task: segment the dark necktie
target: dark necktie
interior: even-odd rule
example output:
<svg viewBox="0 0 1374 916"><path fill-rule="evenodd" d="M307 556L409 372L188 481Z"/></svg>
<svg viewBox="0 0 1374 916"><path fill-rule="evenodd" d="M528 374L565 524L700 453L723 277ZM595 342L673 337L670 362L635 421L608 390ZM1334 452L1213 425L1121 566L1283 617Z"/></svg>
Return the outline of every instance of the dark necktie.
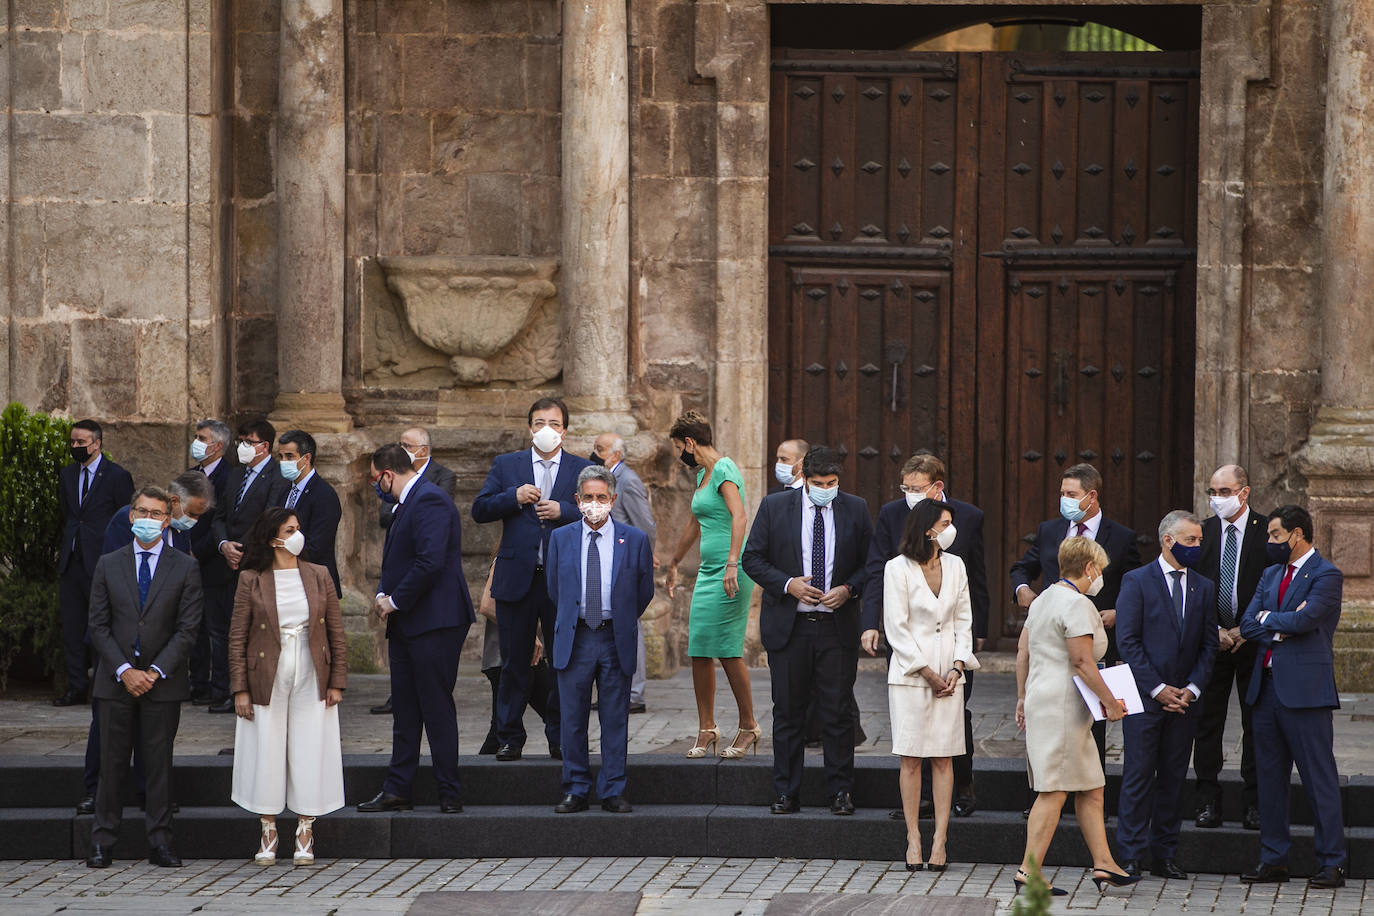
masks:
<svg viewBox="0 0 1374 916"><path fill-rule="evenodd" d="M811 578L810 585L822 592L826 592L826 580L825 527L822 507L815 507L813 511L813 539L811 555L812 563Z"/></svg>
<svg viewBox="0 0 1374 916"><path fill-rule="evenodd" d="M1171 595L1175 611L1180 627L1180 633L1182 632L1184 609L1183 580L1184 570L1175 570L1170 573L1172 578Z"/></svg>
<svg viewBox="0 0 1374 916"><path fill-rule="evenodd" d="M151 551L140 551L140 564L138 576L138 584L140 604L140 608L144 608L150 588L152 579L152 572L150 563Z"/></svg>
<svg viewBox="0 0 1374 916"><path fill-rule="evenodd" d="M588 536L589 540L587 551L585 576L586 590L584 605L584 619L590 622L599 622L601 618L602 603L601 564L599 554L598 541L601 535L599 531L591 531Z"/></svg>
<svg viewBox="0 0 1374 916"><path fill-rule="evenodd" d="M1087 529L1086 523L1080 522L1078 525L1077 536L1081 537L1085 537Z"/></svg>
<svg viewBox="0 0 1374 916"><path fill-rule="evenodd" d="M288 495L285 508L294 509L300 494L299 486L293 485Z"/></svg>
<svg viewBox="0 0 1374 916"><path fill-rule="evenodd" d="M1236 527L1227 524L1225 540L1220 568L1220 587L1221 599L1218 604L1220 626L1228 629L1235 626L1236 610L1234 591L1238 553Z"/></svg>
<svg viewBox="0 0 1374 916"><path fill-rule="evenodd" d="M235 502L235 510L239 507L244 498L254 476L254 471L250 468L245 468L245 475Z"/></svg>
<svg viewBox="0 0 1374 916"><path fill-rule="evenodd" d="M81 491L79 497L79 504L83 504L88 493L90 481L90 471L89 467L84 467L82 471Z"/></svg>

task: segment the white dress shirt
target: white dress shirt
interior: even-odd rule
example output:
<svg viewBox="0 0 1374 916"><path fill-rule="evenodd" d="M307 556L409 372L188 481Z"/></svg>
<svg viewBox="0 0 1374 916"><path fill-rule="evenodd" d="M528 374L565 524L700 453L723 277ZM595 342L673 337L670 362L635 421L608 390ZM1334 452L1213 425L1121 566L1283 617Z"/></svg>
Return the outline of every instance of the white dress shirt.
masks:
<svg viewBox="0 0 1374 916"><path fill-rule="evenodd" d="M547 500L552 499L551 493L543 493L544 468L542 462L546 460L551 462L548 473L551 481L550 490L552 490L552 484L556 482L560 467L562 452L561 448L548 459L542 459L535 448L531 448L532 469L534 476L534 485L541 489L541 499Z"/></svg>
<svg viewBox="0 0 1374 916"><path fill-rule="evenodd" d="M208 465L204 465L201 469L206 476L208 477L213 474L215 470L223 460L222 456L221 458L217 458Z"/></svg>
<svg viewBox="0 0 1374 916"><path fill-rule="evenodd" d="M613 562L613 549L615 533L615 524L608 516L605 522L600 529L593 529L584 519L581 524L581 534L579 568L581 572L579 579L582 591L580 597L584 599L580 616L584 619L588 619L589 608L585 605L587 559L590 536L594 531L600 535L597 545L601 575L601 597L600 620L608 620L612 617L611 606Z"/></svg>
<svg viewBox="0 0 1374 916"><path fill-rule="evenodd" d="M824 526L825 558L825 583L813 582L808 583L824 592L836 587L833 581L833 570L835 547L835 529L833 513L833 502L825 507L817 507L804 492L802 501L801 530L802 577L812 575L813 532L815 513L820 511ZM798 613L832 613L832 609L819 604L808 604L799 600ZM791 583L793 576L785 583L784 592Z"/></svg>
<svg viewBox="0 0 1374 916"><path fill-rule="evenodd" d="M799 471L798 473L788 485L787 489L798 489L802 487L806 481Z"/></svg>
<svg viewBox="0 0 1374 916"><path fill-rule="evenodd" d="M1171 598L1174 581L1172 574L1179 571L1170 566L1162 555L1156 560L1165 577L1166 588L1170 591ZM1182 591L1183 619L1186 620L1187 612L1187 593L1189 573L1185 568L1178 586ZM1201 693L1200 689L1195 683L1189 682L1186 686L1189 691L1193 693L1195 699L1200 698ZM1150 691L1151 698L1155 698L1161 690L1168 685L1161 683ZM1100 521L1101 513L1097 517ZM1182 619L1179 625L1182 626Z"/></svg>
<svg viewBox="0 0 1374 916"><path fill-rule="evenodd" d="M133 543L134 555L134 573L136 582L143 559L141 554L145 552L149 553L148 560L151 578L155 578L156 570L165 541L165 537L160 537L152 546L146 547L135 539ZM118 682L124 672L134 666L127 662L116 668L115 678ZM162 679L166 675L155 665L150 665Z"/></svg>

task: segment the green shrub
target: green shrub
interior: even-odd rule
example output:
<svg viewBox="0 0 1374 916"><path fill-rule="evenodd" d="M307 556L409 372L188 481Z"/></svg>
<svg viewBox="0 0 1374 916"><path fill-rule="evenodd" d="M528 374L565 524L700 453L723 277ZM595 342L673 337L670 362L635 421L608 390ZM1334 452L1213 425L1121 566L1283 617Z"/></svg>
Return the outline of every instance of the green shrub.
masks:
<svg viewBox="0 0 1374 916"><path fill-rule="evenodd" d="M22 404L12 403L0 415L0 690L5 684L11 666L17 657L26 653L39 665L44 675L60 670L61 645L57 583L57 567L63 523L58 503L58 477L60 468L70 460L67 449L72 420L29 411Z"/></svg>

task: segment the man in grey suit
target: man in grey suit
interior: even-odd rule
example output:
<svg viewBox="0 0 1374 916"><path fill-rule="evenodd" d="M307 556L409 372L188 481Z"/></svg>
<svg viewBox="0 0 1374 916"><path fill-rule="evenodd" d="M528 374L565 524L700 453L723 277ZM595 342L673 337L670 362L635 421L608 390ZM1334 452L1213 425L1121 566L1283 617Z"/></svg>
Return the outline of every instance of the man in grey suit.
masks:
<svg viewBox="0 0 1374 916"><path fill-rule="evenodd" d="M171 499L165 490L147 486L135 493L129 512L134 542L99 558L92 580L89 631L97 662L93 681L102 739L100 770L88 867L102 868L110 866L123 811L121 792L134 739L140 742L146 777L146 822L151 864L179 868L181 861L171 849L171 783L173 743L179 722L180 703L189 699L188 659L195 642L202 615L202 592L198 562L193 557L165 545L164 532L171 520Z"/></svg>
<svg viewBox="0 0 1374 916"><path fill-rule="evenodd" d="M616 479L616 490L618 497L612 508L611 519L615 524L628 524L641 530L647 536L651 551L656 548L656 529L646 487L640 477L624 461L626 447L623 438L613 433L603 433L595 440L591 460L608 468ZM637 631L637 655L636 668L631 681L629 712L642 713L646 711L644 692L646 684L645 646L642 625ZM654 568L659 566L655 557Z"/></svg>

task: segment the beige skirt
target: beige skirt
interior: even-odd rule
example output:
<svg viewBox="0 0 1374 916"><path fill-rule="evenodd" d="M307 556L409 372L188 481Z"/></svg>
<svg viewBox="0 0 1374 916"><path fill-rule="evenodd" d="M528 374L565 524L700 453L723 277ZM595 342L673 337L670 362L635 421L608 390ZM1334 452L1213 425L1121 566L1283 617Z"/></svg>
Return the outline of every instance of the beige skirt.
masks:
<svg viewBox="0 0 1374 916"><path fill-rule="evenodd" d="M963 689L956 689L952 696L936 699L932 689L896 684L889 684L889 700L893 754L906 757L929 758L955 757L966 753Z"/></svg>

